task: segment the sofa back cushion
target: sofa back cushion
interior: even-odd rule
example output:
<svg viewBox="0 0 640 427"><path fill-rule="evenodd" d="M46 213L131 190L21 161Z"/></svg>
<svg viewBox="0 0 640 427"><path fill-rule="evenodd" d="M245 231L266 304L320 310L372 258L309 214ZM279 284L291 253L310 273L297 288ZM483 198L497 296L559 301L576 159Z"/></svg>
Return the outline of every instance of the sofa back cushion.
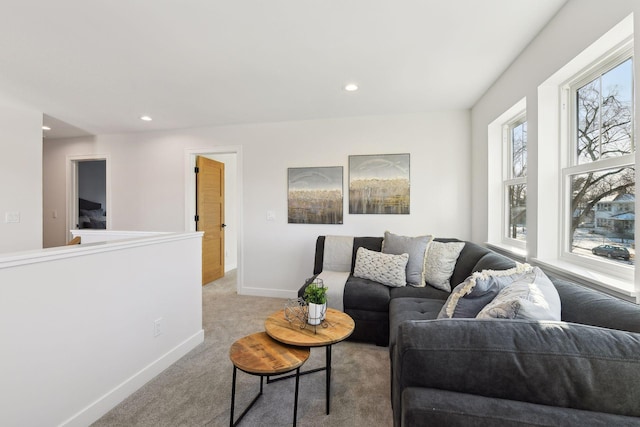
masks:
<svg viewBox="0 0 640 427"><path fill-rule="evenodd" d="M485 269L500 270L504 270L515 267L515 262L508 258L477 244L467 241L459 256L450 281L452 288L463 282L470 275L475 271L481 271ZM358 248L363 247L370 250L377 251L382 251L383 237L354 237L353 251L351 273L353 273ZM323 268L324 248L325 236L318 236L316 243L315 259L314 264L314 274L319 274ZM445 242L461 242L461 240L453 238L435 238L434 241Z"/></svg>
<svg viewBox="0 0 640 427"><path fill-rule="evenodd" d="M358 248L362 247L374 251L381 252L383 237L354 237L351 269L351 273L353 273L355 265L356 256ZM318 236L316 243L315 259L314 264L314 274L319 274L323 269L325 236Z"/></svg>
<svg viewBox="0 0 640 427"><path fill-rule="evenodd" d="M473 272L485 270L505 270L516 267L514 261L487 248L471 242L467 242L461 252L450 280L452 288L465 281ZM435 239L433 240L445 242L460 241L456 239Z"/></svg>
<svg viewBox="0 0 640 427"><path fill-rule="evenodd" d="M562 320L570 322L621 330L635 332L640 332L640 306L583 286L551 276L550 278L559 293L562 303Z"/></svg>

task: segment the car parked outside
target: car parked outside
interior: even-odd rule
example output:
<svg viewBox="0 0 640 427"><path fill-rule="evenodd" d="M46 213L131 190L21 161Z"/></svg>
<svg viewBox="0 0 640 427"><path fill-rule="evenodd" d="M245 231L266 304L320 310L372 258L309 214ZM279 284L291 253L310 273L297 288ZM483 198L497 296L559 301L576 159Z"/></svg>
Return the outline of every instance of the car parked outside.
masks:
<svg viewBox="0 0 640 427"><path fill-rule="evenodd" d="M601 245L593 248L592 251L593 255L606 256L612 258L621 258L628 261L630 257L629 251L624 247L612 245Z"/></svg>

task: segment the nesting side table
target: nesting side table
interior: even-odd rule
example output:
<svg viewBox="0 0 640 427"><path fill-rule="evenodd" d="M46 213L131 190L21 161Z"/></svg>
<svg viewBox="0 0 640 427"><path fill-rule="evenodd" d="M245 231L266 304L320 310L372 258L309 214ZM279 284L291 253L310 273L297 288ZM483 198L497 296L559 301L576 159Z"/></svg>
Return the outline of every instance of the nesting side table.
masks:
<svg viewBox="0 0 640 427"><path fill-rule="evenodd" d="M304 348L313 347L325 347L325 366L300 373L302 375L320 371L326 371L326 383L325 387L326 401L326 414L330 414L331 360L331 353L332 345L343 341L353 333L355 326L354 320L347 314L331 308L327 308L325 323L329 326L308 327L302 328L289 322L286 318L284 310L277 311L268 317L265 322L265 329L267 334L274 339L285 344ZM276 381L290 377L284 376L270 381Z"/></svg>
<svg viewBox="0 0 640 427"><path fill-rule="evenodd" d="M260 332L242 338L233 343L230 349L230 358L234 366L233 373L232 393L230 419L230 426L236 426L256 402L263 393L263 380L265 376L283 374L295 370L295 392L294 403L293 426L296 426L300 368L309 357L311 350L307 347L295 347L276 341L264 332ZM260 376L260 391L234 423L234 415L236 378L238 369L251 375Z"/></svg>

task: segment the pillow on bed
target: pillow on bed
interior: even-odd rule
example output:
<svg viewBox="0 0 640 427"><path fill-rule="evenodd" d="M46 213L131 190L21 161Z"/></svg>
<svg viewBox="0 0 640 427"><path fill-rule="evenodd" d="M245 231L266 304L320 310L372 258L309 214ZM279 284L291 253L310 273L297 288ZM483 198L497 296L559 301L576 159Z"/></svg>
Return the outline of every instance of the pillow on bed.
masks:
<svg viewBox="0 0 640 427"><path fill-rule="evenodd" d="M384 237L382 248L382 252L388 254L393 254L398 255L406 253L410 256L406 268L406 281L408 285L419 287L424 287L426 284L424 275L425 267L425 259L427 248L432 239L431 235L411 237L396 235L386 231Z"/></svg>
<svg viewBox="0 0 640 427"><path fill-rule="evenodd" d="M100 218L104 216L104 211L101 209L91 210L81 209L79 210L80 216L85 216L91 218Z"/></svg>
<svg viewBox="0 0 640 427"><path fill-rule="evenodd" d="M400 255L387 254L369 250L361 246L357 251L353 276L378 282L384 285L392 287L400 287L406 285L406 266L409 259L409 254L405 253Z"/></svg>

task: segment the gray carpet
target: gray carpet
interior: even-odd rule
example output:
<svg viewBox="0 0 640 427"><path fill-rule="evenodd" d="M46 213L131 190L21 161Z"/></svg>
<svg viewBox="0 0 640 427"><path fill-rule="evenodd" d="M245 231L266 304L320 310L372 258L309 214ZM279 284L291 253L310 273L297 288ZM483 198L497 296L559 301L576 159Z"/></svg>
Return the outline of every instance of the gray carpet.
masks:
<svg viewBox="0 0 640 427"><path fill-rule="evenodd" d="M227 273L224 278L203 287L203 325L205 333L204 342L97 421L93 426L229 426L232 373L233 369L228 356L230 345L237 339L249 334L264 330L264 319L273 312L284 307L285 299L244 296L236 295L236 271ZM302 376L300 380L298 415L298 426L392 426L388 348L367 344L346 341L333 346L332 355L331 414L326 416L324 395L325 373L320 372ZM239 426L292 426L294 379L264 385L264 394L241 422ZM259 378L238 371L236 400L236 418L259 390ZM311 356L304 366L303 370L324 366L325 348L311 349Z"/></svg>

